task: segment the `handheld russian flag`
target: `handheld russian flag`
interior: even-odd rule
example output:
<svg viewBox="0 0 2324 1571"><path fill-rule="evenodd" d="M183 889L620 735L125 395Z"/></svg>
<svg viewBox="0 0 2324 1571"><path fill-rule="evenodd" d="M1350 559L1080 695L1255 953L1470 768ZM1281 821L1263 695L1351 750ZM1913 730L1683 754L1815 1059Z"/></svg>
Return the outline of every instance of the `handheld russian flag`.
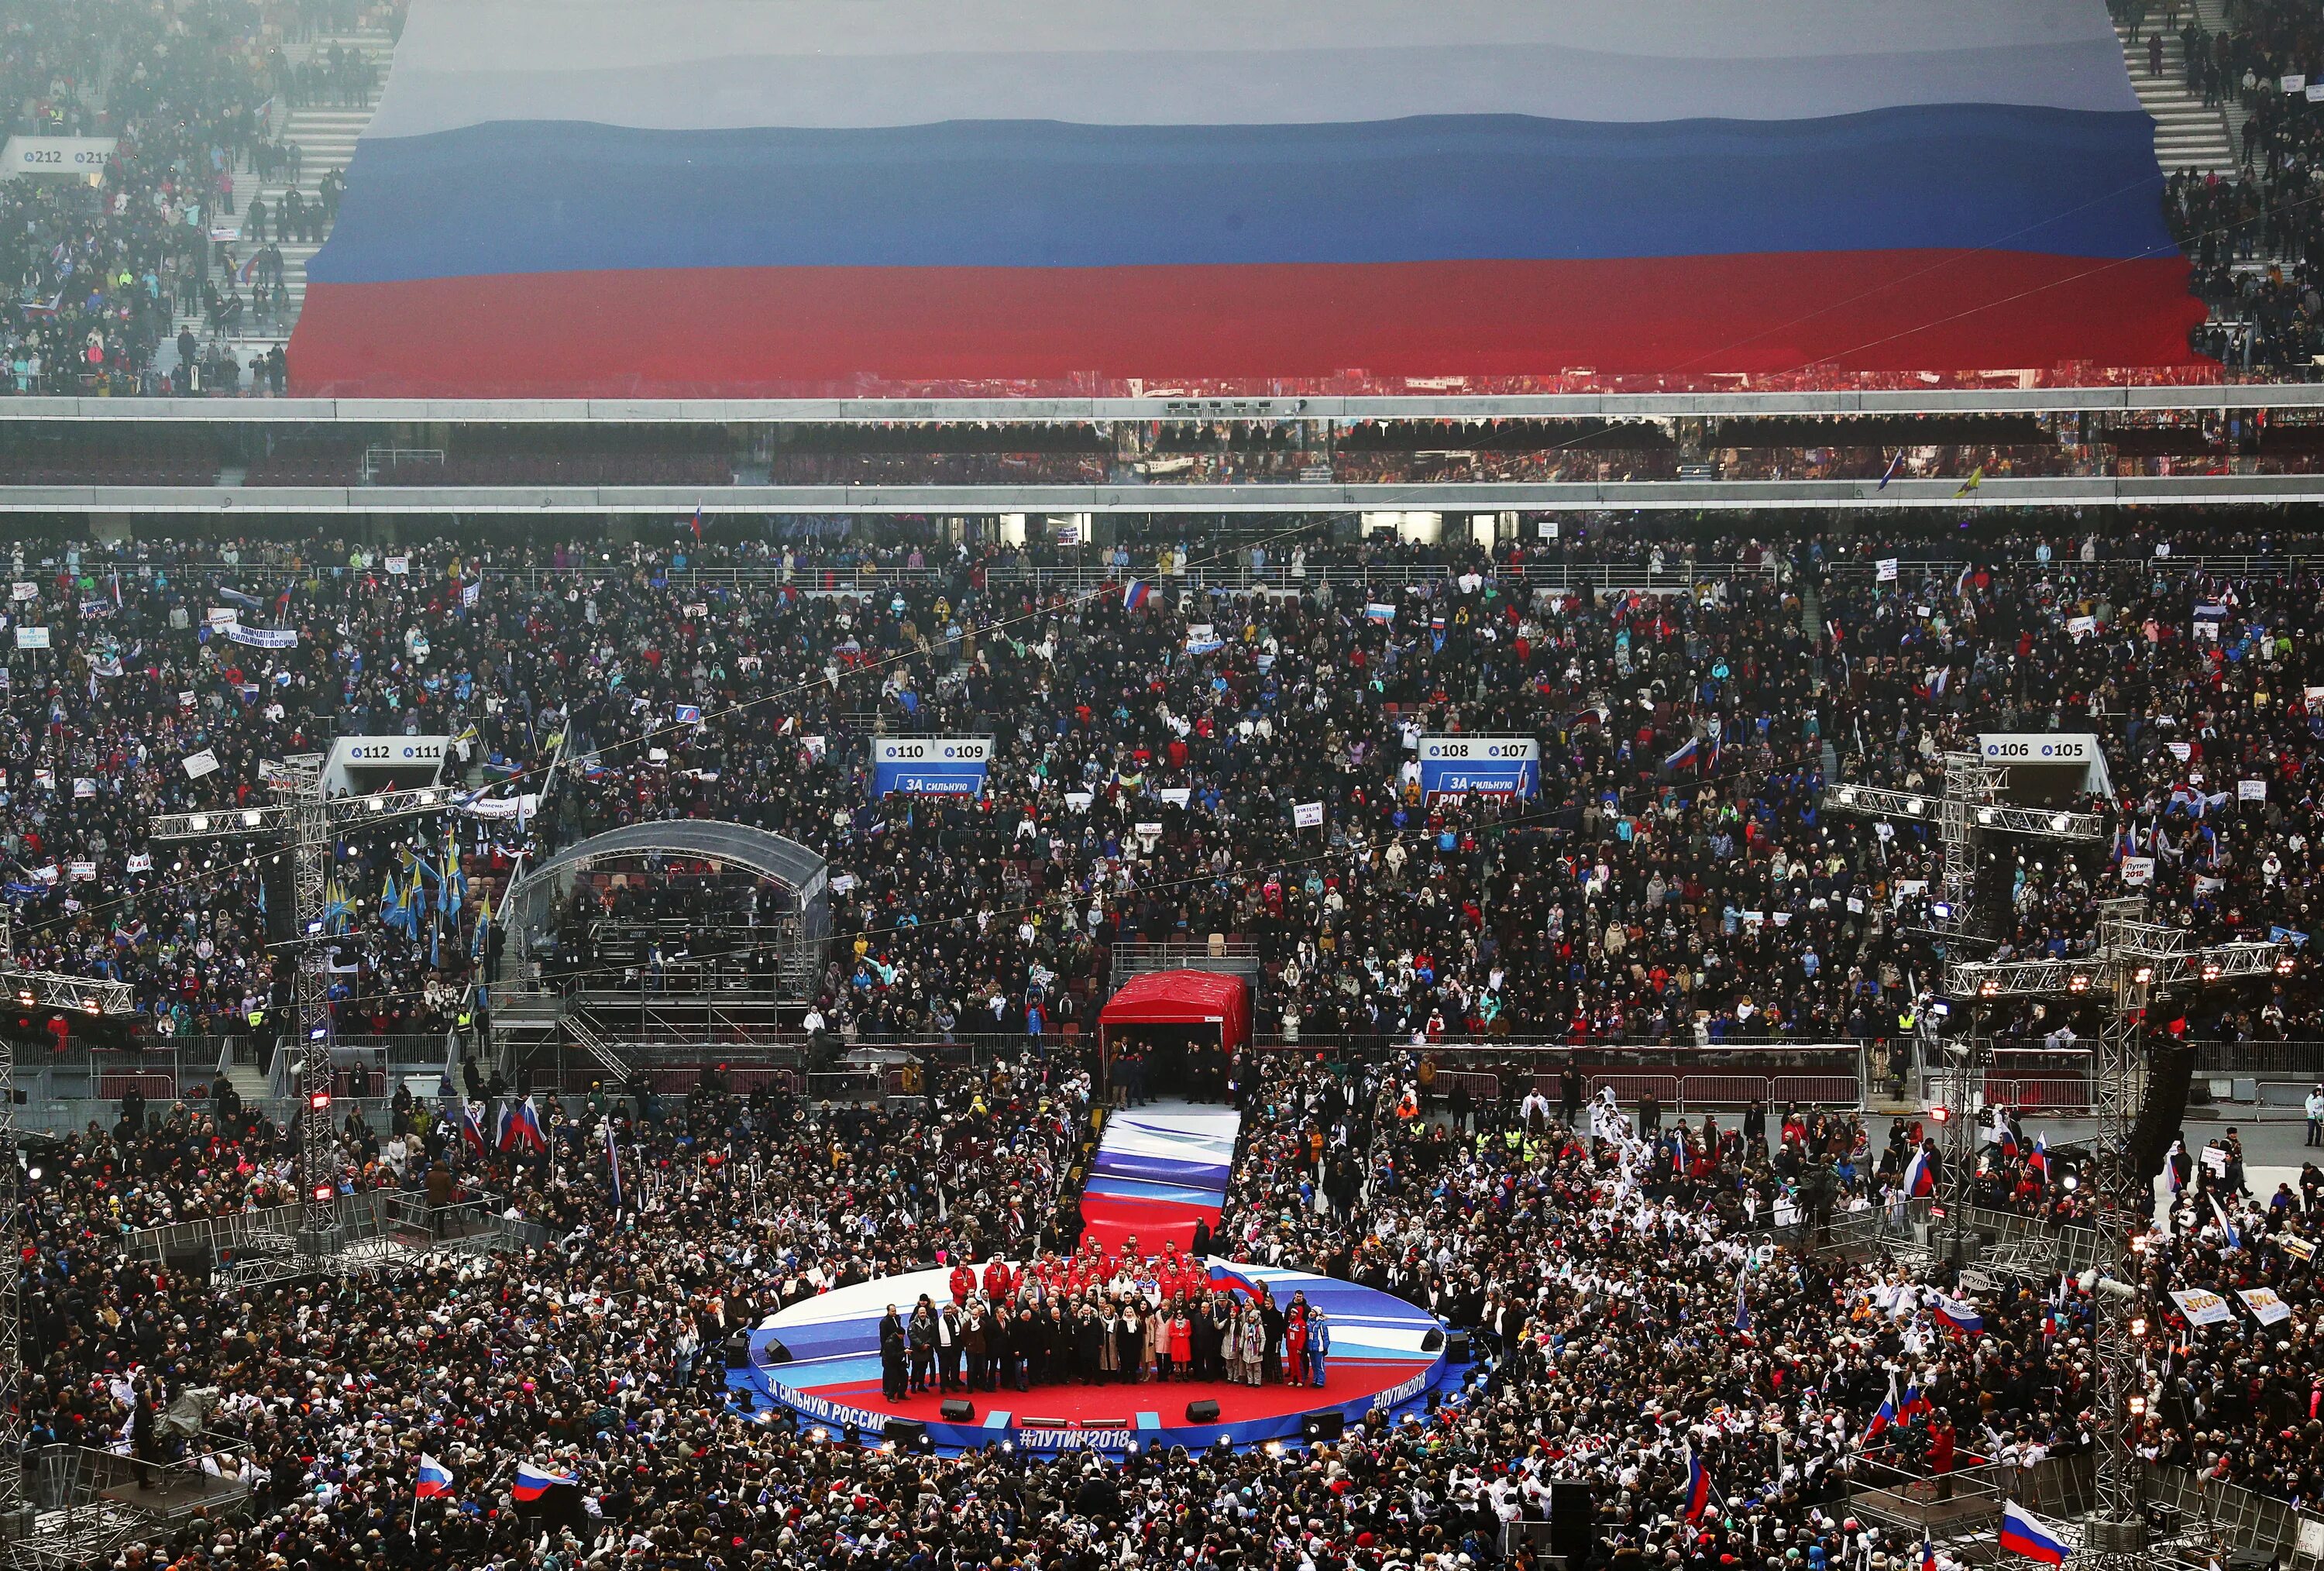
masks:
<svg viewBox="0 0 2324 1571"><path fill-rule="evenodd" d="M1892 1371L1886 1394L1868 1423L1863 1437L1863 1442L1867 1446L1886 1428L1897 1421L1899 1407L1895 1373Z"/></svg>
<svg viewBox="0 0 2324 1571"><path fill-rule="evenodd" d="M2028 1160L2030 1166L2040 1172L2046 1180L2049 1170L2049 1161L2046 1147L2046 1134L2037 1133Z"/></svg>
<svg viewBox="0 0 2324 1571"><path fill-rule="evenodd" d="M1697 754L1699 743L1696 738L1691 737L1664 760L1664 769L1673 770L1692 762Z"/></svg>
<svg viewBox="0 0 2324 1571"><path fill-rule="evenodd" d="M2215 1193L2210 1198L2210 1205L2230 1250L2236 1250L2242 1247L2240 1234L2222 1208Z"/></svg>
<svg viewBox="0 0 2324 1571"><path fill-rule="evenodd" d="M464 1141L478 1156L487 1154L491 1148L491 1138L485 1127L482 1104L470 1101L464 1111L461 1132Z"/></svg>
<svg viewBox="0 0 2324 1571"><path fill-rule="evenodd" d="M1999 1146L2005 1156L2015 1157L2018 1150L2018 1141L2005 1113L1997 1106L1993 1111L1993 1123L1989 1132L1992 1142Z"/></svg>
<svg viewBox="0 0 2324 1571"><path fill-rule="evenodd" d="M515 1104L505 1100L500 1105L497 1115L494 1145L495 1149L503 1152L512 1150L517 1141Z"/></svg>
<svg viewBox="0 0 2324 1571"><path fill-rule="evenodd" d="M1141 579L1130 578L1125 586L1123 593L1123 605L1125 609L1136 610L1141 607L1150 596L1152 587Z"/></svg>
<svg viewBox="0 0 2324 1571"><path fill-rule="evenodd" d="M1738 1271L1733 1320L1733 1329L1738 1333L1748 1333L1752 1328L1752 1318L1746 1297L1744 1275Z"/></svg>
<svg viewBox="0 0 2324 1571"><path fill-rule="evenodd" d="M547 1152L548 1145L533 1100L529 1095L520 1105L515 1115L515 1132L518 1138L532 1153L540 1154Z"/></svg>
<svg viewBox="0 0 2324 1571"><path fill-rule="evenodd" d="M414 1495L419 1499L447 1497L454 1493L453 1477L448 1468L433 1457L424 1453L420 1455Z"/></svg>
<svg viewBox="0 0 2324 1571"><path fill-rule="evenodd" d="M1708 1512L1711 1492L1710 1481L1699 1453L1691 1448L1689 1454L1689 1471L1684 1513L1684 1520L1691 1523L1699 1520Z"/></svg>
<svg viewBox="0 0 2324 1571"><path fill-rule="evenodd" d="M1932 1196L1936 1189L1936 1175L1930 1153L1925 1147L1915 1153L1904 1174L1904 1185L1908 1197L1916 1198Z"/></svg>
<svg viewBox="0 0 2324 1571"><path fill-rule="evenodd" d="M1900 447L1886 467L1876 490L1884 490L1899 470L1905 455L1905 449Z"/></svg>
<svg viewBox="0 0 2324 1571"><path fill-rule="evenodd" d="M698 545L703 541L703 507L698 498L696 506L689 522L694 539Z"/></svg>
<svg viewBox="0 0 2324 1571"><path fill-rule="evenodd" d="M1907 1386L1902 1403L1897 1409L1899 1421L1908 1423L1914 1418L1924 1413L1933 1412L1933 1407L1917 1385Z"/></svg>
<svg viewBox="0 0 2324 1571"><path fill-rule="evenodd" d="M1983 1326L1982 1317L1972 1305L1951 1298L1940 1291L1932 1291L1932 1307L1935 1316L1941 1323L1964 1336L1971 1336L1981 1333Z"/></svg>
<svg viewBox="0 0 2324 1571"><path fill-rule="evenodd" d="M1921 1548L1920 1564L1921 1571L1937 1571L1937 1561L1932 1539L1924 1529L1924 1536Z"/></svg>
<svg viewBox="0 0 2324 1571"><path fill-rule="evenodd" d="M702 723L702 712L700 707L695 705L681 704L674 706L674 724L697 725Z"/></svg>
<svg viewBox="0 0 2324 1571"><path fill-rule="evenodd" d="M2043 1564L2060 1566L2070 1553L2055 1528L2013 1502L2006 1501L1998 1541L2001 1548Z"/></svg>
<svg viewBox="0 0 2324 1571"><path fill-rule="evenodd" d="M528 1502L540 1500L549 1489L561 1485L576 1485L578 1481L576 1475L551 1471L529 1463L517 1464L512 1492L516 1500Z"/></svg>

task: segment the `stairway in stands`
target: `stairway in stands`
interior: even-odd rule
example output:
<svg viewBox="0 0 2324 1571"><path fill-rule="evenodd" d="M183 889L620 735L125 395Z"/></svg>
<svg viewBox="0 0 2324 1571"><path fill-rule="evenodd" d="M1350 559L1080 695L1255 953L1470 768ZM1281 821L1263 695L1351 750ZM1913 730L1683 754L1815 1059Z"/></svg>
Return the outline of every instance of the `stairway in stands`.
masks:
<svg viewBox="0 0 2324 1571"><path fill-rule="evenodd" d="M2189 170L2233 175L2238 167L2227 116L2221 108L2207 105L2188 88L2183 48L2175 32L2163 32L2163 71L2151 74L2148 40L2154 32L2163 7L2151 4L2149 23L2134 44L2126 27L2118 24L2116 29L2130 79L2140 102L2156 124L2155 150L2159 164L2166 176Z"/></svg>
<svg viewBox="0 0 2324 1571"><path fill-rule="evenodd" d="M394 43L386 32L367 32L318 36L287 51L301 61L326 58L335 44L347 52L368 56L376 75L371 97L360 106L316 105L276 112L275 140L299 145L303 154L295 182L305 202L318 202L323 178L336 169L344 176L353 161L356 141L372 120L384 89ZM284 282L290 303L287 316L261 333L246 310L242 329L227 340L245 365L253 354L286 341L304 302L307 263L320 248L320 244L278 242L284 259ZM261 182L246 159L235 171L237 193L257 192L271 214L277 214L292 180L281 177ZM197 337L207 342L210 336L201 316L180 317L176 328L191 328ZM238 260L245 260L259 247L248 241L234 249ZM162 370L176 363L172 349ZM270 217L269 234L277 233Z"/></svg>
<svg viewBox="0 0 2324 1571"><path fill-rule="evenodd" d="M626 1079L633 1067L593 1027L577 1014L567 1014L562 1021L572 1047L587 1057L618 1082Z"/></svg>

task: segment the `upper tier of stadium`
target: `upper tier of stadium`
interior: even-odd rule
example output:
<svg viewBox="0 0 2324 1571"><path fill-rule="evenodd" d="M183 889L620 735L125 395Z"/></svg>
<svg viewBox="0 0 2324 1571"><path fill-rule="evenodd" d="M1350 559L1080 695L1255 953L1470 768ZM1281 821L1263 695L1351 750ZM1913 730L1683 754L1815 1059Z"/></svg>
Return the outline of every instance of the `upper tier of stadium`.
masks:
<svg viewBox="0 0 2324 1571"><path fill-rule="evenodd" d="M2301 85L2318 29L2290 0L2147 14L2126 0L1686 5L1367 5L1328 11L1180 0L1098 15L1032 0L953 11L911 0L684 0L664 5L385 0L320 28L263 6L222 3L175 20L114 4L27 10L5 229L23 233L0 391L52 396L545 400L1348 398L2188 385L2312 375L2324 302L2310 283L2315 113Z"/></svg>

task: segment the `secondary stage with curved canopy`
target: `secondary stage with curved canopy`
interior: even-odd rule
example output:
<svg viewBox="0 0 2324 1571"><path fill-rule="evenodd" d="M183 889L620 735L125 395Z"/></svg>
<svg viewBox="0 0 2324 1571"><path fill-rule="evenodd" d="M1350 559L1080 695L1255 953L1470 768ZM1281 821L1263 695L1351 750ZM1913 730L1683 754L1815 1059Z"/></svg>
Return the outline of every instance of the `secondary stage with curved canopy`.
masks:
<svg viewBox="0 0 2324 1571"><path fill-rule="evenodd" d="M829 930L827 868L824 859L799 843L750 826L718 819L641 819L562 847L512 884L498 915L522 956L535 955L554 942L569 950L577 939L589 944L599 969L637 964L636 951L667 940L686 944L696 956L729 955L745 965L756 961L767 982L786 997L804 997L816 975ZM591 898L606 911L619 910L624 900L648 909L626 910L602 924L586 912ZM660 908L677 895L676 914Z"/></svg>

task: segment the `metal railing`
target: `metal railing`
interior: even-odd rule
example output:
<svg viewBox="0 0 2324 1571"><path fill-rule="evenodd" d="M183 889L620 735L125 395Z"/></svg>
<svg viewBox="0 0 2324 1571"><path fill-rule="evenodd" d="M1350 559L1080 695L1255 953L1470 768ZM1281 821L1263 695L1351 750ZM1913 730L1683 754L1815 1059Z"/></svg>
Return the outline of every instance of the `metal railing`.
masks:
<svg viewBox="0 0 2324 1571"><path fill-rule="evenodd" d="M433 1207L416 1191L380 1190L337 1197L334 1210L334 1246L341 1250L369 1244L397 1244L420 1252L472 1252L516 1236L508 1218L496 1215L487 1203L479 1199ZM282 1263L300 1252L305 1207L296 1203L223 1214L124 1234L117 1246L131 1258L180 1266L192 1262L226 1272Z"/></svg>
<svg viewBox="0 0 2324 1571"><path fill-rule="evenodd" d="M152 1537L200 1514L217 1520L235 1514L248 1502L256 1473L249 1446L244 1441L202 1430L184 1440L180 1455L150 1461L93 1447L55 1444L27 1454L26 1485L35 1512L32 1533L7 1545L12 1565L63 1567L97 1564L138 1537Z"/></svg>

